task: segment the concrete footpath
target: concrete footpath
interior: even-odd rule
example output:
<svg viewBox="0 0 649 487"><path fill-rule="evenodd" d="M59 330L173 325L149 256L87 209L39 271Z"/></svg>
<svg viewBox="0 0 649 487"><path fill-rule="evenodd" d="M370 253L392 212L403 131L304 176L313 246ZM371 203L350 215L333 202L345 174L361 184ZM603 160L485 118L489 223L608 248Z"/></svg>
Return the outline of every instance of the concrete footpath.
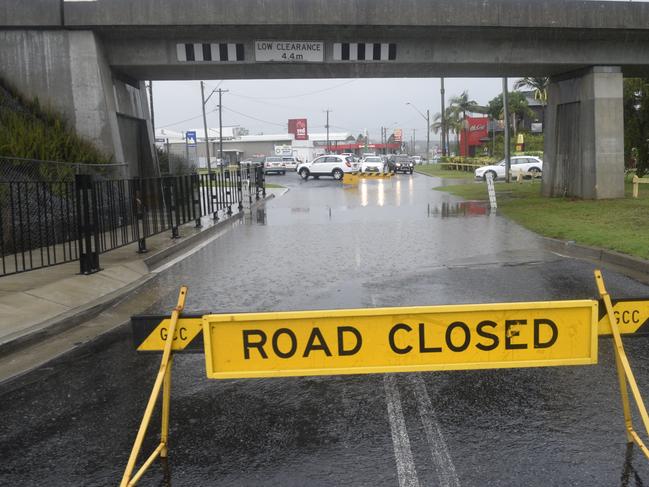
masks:
<svg viewBox="0 0 649 487"><path fill-rule="evenodd" d="M146 239L148 253L137 254L137 242L100 255L100 272L89 275L80 275L78 261L0 278L0 383L21 374L128 322L131 315L141 312L158 298L154 286L144 286L153 281L160 272L217 238L242 220L245 210L215 222L208 216L202 218L202 228L195 228L194 221L180 227L180 239L170 239L171 230ZM267 200L287 190L267 189Z"/></svg>

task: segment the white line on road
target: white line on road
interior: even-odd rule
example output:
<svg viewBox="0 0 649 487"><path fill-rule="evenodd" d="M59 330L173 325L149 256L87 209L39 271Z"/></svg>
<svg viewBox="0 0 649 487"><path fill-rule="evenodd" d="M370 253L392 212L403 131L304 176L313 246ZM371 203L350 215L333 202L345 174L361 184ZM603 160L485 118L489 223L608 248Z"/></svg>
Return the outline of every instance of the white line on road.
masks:
<svg viewBox="0 0 649 487"><path fill-rule="evenodd" d="M388 414L397 468L398 479L400 487L419 487L419 483L411 449L405 421L403 414L400 395L397 385L395 376L387 373L384 377L384 384Z"/></svg>
<svg viewBox="0 0 649 487"><path fill-rule="evenodd" d="M439 482L440 487L459 487L460 483L452 460L445 441L425 384L420 373L409 374L409 379L414 389L417 400L419 413L431 452L433 461Z"/></svg>

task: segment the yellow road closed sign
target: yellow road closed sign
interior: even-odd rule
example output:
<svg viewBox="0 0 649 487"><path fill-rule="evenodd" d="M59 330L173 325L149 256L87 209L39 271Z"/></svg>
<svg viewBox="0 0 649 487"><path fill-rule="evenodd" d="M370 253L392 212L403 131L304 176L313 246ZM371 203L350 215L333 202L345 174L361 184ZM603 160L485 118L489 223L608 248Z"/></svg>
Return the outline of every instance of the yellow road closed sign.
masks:
<svg viewBox="0 0 649 487"><path fill-rule="evenodd" d="M597 363L598 309L596 300L564 301L371 309L204 315L203 322L207 376L216 379L347 374L577 365Z"/></svg>

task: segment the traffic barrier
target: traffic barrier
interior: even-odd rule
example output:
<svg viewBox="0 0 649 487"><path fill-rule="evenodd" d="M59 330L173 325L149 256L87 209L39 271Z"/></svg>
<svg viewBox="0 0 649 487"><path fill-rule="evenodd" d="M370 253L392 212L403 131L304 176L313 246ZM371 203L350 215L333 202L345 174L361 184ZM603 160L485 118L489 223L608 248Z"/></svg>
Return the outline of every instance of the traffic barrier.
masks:
<svg viewBox="0 0 649 487"><path fill-rule="evenodd" d="M174 353L205 353L207 378L220 379L384 373L453 370L565 366L597 364L598 336L612 336L628 443L635 443L649 460L649 451L633 427L627 384L649 435L649 417L625 352L621 335L649 332L649 299L612 300L606 291L601 273L598 269L595 274L600 300L576 300L371 309L194 315L182 316L188 288L181 287L177 305L170 316L149 315L132 317L134 343L138 352L162 352L161 364L120 485L124 487L135 485L157 457L168 457L171 380ZM162 389L162 426L159 445L133 475L142 444L156 403Z"/></svg>
<svg viewBox="0 0 649 487"><path fill-rule="evenodd" d="M348 173L345 173L343 177L343 185L357 185L360 179L389 179L395 175L390 172L382 173L384 172L352 172Z"/></svg>

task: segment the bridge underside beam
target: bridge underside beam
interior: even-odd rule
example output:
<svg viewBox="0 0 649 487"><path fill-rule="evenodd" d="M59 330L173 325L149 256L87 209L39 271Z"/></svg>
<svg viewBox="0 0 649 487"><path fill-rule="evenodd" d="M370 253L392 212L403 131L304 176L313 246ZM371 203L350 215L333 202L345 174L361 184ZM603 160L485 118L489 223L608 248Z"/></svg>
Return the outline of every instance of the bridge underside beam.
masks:
<svg viewBox="0 0 649 487"><path fill-rule="evenodd" d="M590 199L620 198L624 196L624 141L623 118L623 79L620 67L593 67L580 72L552 78L548 91L548 103L545 114L545 137L542 193L546 196L566 196Z"/></svg>

